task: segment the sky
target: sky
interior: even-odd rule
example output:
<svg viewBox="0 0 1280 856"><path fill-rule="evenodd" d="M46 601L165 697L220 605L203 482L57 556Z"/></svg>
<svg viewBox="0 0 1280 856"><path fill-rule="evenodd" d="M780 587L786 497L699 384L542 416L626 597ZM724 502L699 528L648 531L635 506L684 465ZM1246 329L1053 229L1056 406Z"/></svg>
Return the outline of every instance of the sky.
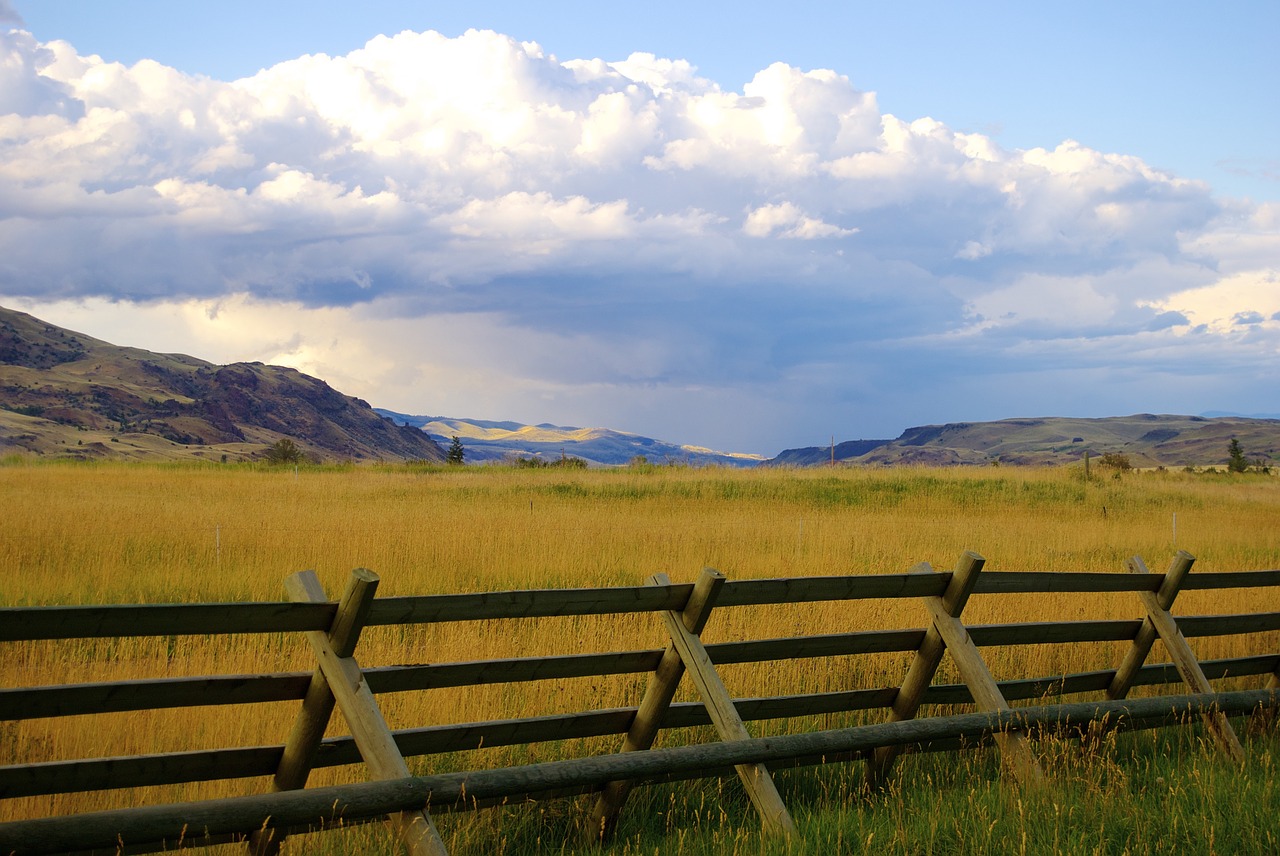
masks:
<svg viewBox="0 0 1280 856"><path fill-rule="evenodd" d="M0 304L107 341L223 362L251 360L294 366L374 405L411 414L607 427L725 451L765 454L835 440L894 437L911 425L1017 417L1280 411L1280 86L1280 4L1155 2L649 3L625 8L589 3L271 2L0 0Z"/></svg>

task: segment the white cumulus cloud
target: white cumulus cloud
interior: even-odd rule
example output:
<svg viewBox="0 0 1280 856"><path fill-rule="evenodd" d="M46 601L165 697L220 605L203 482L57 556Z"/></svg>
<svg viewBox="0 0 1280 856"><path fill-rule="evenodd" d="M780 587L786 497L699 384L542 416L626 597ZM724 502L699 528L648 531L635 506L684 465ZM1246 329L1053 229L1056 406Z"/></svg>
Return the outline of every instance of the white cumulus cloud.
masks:
<svg viewBox="0 0 1280 856"><path fill-rule="evenodd" d="M230 83L187 74L148 60L125 67L16 29L0 35L0 295L36 306L100 300L115 306L205 306L235 300L239 318L291 305L336 316L359 312L370 345L324 363L369 380L352 391L372 399L393 388L377 354L394 340L373 319L389 317L434 333L471 318L472 352L515 341L573 356L566 360L524 360L519 380L493 388L631 390L637 409L683 399L671 390L695 390L764 415L767 396L847 402L848 413L921 366L920 343L939 349L937 383L966 366L978 374L1015 357L1093 366L1092 344L1130 337L1126 360L1167 366L1171 345L1202 337L1273 336L1280 219L1276 206L1215 198L1208 186L1157 170L1132 154L1099 152L1070 139L1018 150L929 118L883 114L875 96L836 72L770 64L737 93L700 76L693 61L636 53L621 59L559 59L532 43L481 30L450 38L431 32L379 36L346 56L306 55ZM320 368L330 334L299 330L292 350ZM568 371L581 364L599 368L590 379ZM421 409L437 410L424 380Z"/></svg>
<svg viewBox="0 0 1280 856"><path fill-rule="evenodd" d="M750 212L747 216L742 230L751 237L763 238L776 234L785 238L810 239L845 236L855 234L858 230L854 228L843 228L829 224L807 215L791 202L778 204L764 205Z"/></svg>

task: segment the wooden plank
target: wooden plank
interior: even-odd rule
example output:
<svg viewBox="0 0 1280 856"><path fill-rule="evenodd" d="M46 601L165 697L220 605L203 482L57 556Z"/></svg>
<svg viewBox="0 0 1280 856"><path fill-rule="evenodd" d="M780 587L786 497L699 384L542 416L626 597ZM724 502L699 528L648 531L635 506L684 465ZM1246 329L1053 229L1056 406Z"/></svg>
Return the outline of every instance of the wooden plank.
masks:
<svg viewBox="0 0 1280 856"><path fill-rule="evenodd" d="M692 587L674 584L667 592L657 592L646 586L581 589L537 590L403 597L378 600L369 624L392 624L663 611L682 608ZM718 600L720 607L864 599L916 597L941 594L950 578L945 572L932 579L904 574L864 574L830 577L806 577L728 581ZM984 573L974 593L1122 592L1143 590L1160 584L1121 574L1086 572L1031 572L999 571ZM1196 588L1251 587L1280 584L1280 571L1255 571L1200 575Z"/></svg>
<svg viewBox="0 0 1280 856"><path fill-rule="evenodd" d="M277 767L283 746L221 749L24 764L0 767L0 799L40 795L129 788L271 775Z"/></svg>
<svg viewBox="0 0 1280 856"><path fill-rule="evenodd" d="M423 623L573 615L654 612L683 609L693 587L688 584L674 584L668 588L645 586L585 589L536 590L388 598L378 601L370 618L369 624ZM890 597L913 597L940 592L946 580L909 579L906 574L831 576L729 581L719 597L720 606L740 606Z"/></svg>
<svg viewBox="0 0 1280 856"><path fill-rule="evenodd" d="M84 638L294 632L327 628L332 622L336 607L334 603L312 604L275 603L216 603L212 604L168 604L0 608L0 641L46 640Z"/></svg>
<svg viewBox="0 0 1280 856"><path fill-rule="evenodd" d="M748 740L751 736L734 705L732 698L715 669L708 653L701 643L698 634L686 626L683 615L673 611L662 614L671 639L693 681L698 689L707 711L723 741ZM749 797L759 813L766 832L786 838L797 836L796 827L765 765L761 763L739 765L736 769ZM705 569L694 592L709 591L708 602L714 601L716 588L726 580L717 570ZM664 575L655 575L655 581L661 584L670 583Z"/></svg>
<svg viewBox="0 0 1280 856"><path fill-rule="evenodd" d="M863 599L917 597L942 592L947 582L945 575L935 578L900 573L896 574L867 574L827 577L805 577L727 581L717 601L719 607L791 604Z"/></svg>
<svg viewBox="0 0 1280 856"><path fill-rule="evenodd" d="M145 636L294 632L325 629L332 624L335 604L269 603L161 604L0 608L0 641ZM581 589L556 589L419 596L378 599L367 622L376 625L661 611L680 608L692 587L676 585L662 592L646 586ZM810 577L730 581L720 597L721 607L878 598L917 597L943 592L948 574L926 579L903 574L866 574L835 577ZM1120 591L1140 590L1147 582L1119 574L996 571L983 575L976 593L1017 592ZM1198 589L1280 586L1280 569L1199 574L1184 587Z"/></svg>
<svg viewBox="0 0 1280 856"><path fill-rule="evenodd" d="M975 590L975 594L1011 593L1052 593L1075 592L1086 593L1155 591L1163 584L1163 577L1154 574L1149 578L1106 572L1026 572L985 570ZM1218 590L1236 588L1259 588L1280 586L1280 570L1198 573L1184 580L1181 585L1182 590Z"/></svg>
<svg viewBox="0 0 1280 856"><path fill-rule="evenodd" d="M1006 711L884 723L827 731L609 755L494 770L475 771L197 802L89 813L76 816L0 823L0 851L33 854L64 853L97 847L109 850L160 840L177 841L185 837L242 833L265 825L308 826L321 817L356 820L425 805L431 808L573 788L584 788L619 779L650 780L681 773L696 773L744 763L780 763L792 758L809 758L867 751L879 746L927 744L954 738L980 739L982 735L1014 727L1055 726L1095 719L1145 721L1163 721L1192 712L1216 709L1228 713L1247 713L1260 704L1274 704L1280 697L1277 691L1255 690L1202 696L1193 695L1042 706Z"/></svg>
<svg viewBox="0 0 1280 856"><path fill-rule="evenodd" d="M964 626L939 597L925 597L924 601L933 621L974 700L980 710L992 712L1005 710L1009 707L995 680L969 636ZM1002 762L1007 772L1024 784L1038 784L1044 781L1044 774L1033 754L1025 734L1019 731L997 732L995 740L1000 749Z"/></svg>
<svg viewBox="0 0 1280 856"><path fill-rule="evenodd" d="M1149 580L1128 575L1105 572L1041 572L995 571L988 570L983 572L972 593L979 594L1054 593L1096 593L1150 590L1159 585L1158 579Z"/></svg>
<svg viewBox="0 0 1280 856"><path fill-rule="evenodd" d="M1280 570L1256 570L1254 571L1219 572L1199 572L1183 581L1182 590L1208 590L1234 588L1256 588L1280 586Z"/></svg>
<svg viewBox="0 0 1280 856"><path fill-rule="evenodd" d="M688 598L693 586L684 585L665 590L645 586L569 589L529 590L384 598L377 601L369 617L369 625L451 622L581 615L600 615L658 611L680 607Z"/></svg>
<svg viewBox="0 0 1280 856"><path fill-rule="evenodd" d="M1166 609L1161 608L1158 595L1142 591L1139 595L1148 611L1148 615L1184 681L1193 692L1207 694L1213 691L1204 672L1187 642ZM1223 752L1240 764L1245 763L1245 753L1225 714L1218 711L1204 713L1204 721Z"/></svg>
<svg viewBox="0 0 1280 856"><path fill-rule="evenodd" d="M1033 622L1009 624L979 625L967 626L967 631L975 646L988 647L1116 641L1130 641L1141 626L1141 622L1137 620L1110 620L1106 621Z"/></svg>
<svg viewBox="0 0 1280 856"><path fill-rule="evenodd" d="M669 642L657 667L650 677L644 694L622 744L621 753L630 753L647 750L652 746L686 668L673 642ZM585 836L589 842L609 838L632 786L627 780L606 783L595 803L585 829ZM699 633L703 629L725 581L704 575L690 588L681 607L681 620L685 627ZM650 578L650 587L656 590L664 588L656 583L656 578Z"/></svg>
<svg viewBox="0 0 1280 856"><path fill-rule="evenodd" d="M299 789L305 786L335 705L335 698L322 668L317 668L312 675L273 777L273 790L280 791ZM378 576L364 569L353 570L328 632L310 631L324 639L324 644L339 657L350 658L354 652L377 588ZM295 602L323 602L326 598L313 571L303 571L286 579L286 589ZM275 856L282 842L273 829L253 833L249 842L249 851L256 856Z"/></svg>
<svg viewBox="0 0 1280 856"><path fill-rule="evenodd" d="M919 707L947 648L936 626L931 626L926 633L890 710L890 722L912 719ZM967 550L960 558L941 595L943 609L947 615L958 618L972 592L985 561L979 554ZM882 788L898 751L895 748L887 746L877 750L867 764L867 784L870 789L878 790ZM923 577L934 577L934 571L928 563L920 563L910 573Z"/></svg>
<svg viewBox="0 0 1280 856"><path fill-rule="evenodd" d="M353 570L351 588L358 591L355 599L361 605L347 613L340 609L335 620L335 628L344 632L332 638L324 632L310 631L306 635L319 664L319 672L346 721L363 759L374 778L386 780L408 779L411 775L353 655L360 628L368 614L378 582L377 576L368 570ZM447 851L427 811L410 809L392 815L402 843L411 856L447 856ZM290 576L285 583L291 597L297 601L323 602L325 595L314 573L304 572ZM294 734L298 736L297 744L303 745L319 716L307 717L309 721L303 724L304 715L300 715ZM281 766L283 771L289 758L288 746Z"/></svg>
<svg viewBox="0 0 1280 856"><path fill-rule="evenodd" d="M303 698L310 679L309 673L278 673L274 674L213 676L185 678L171 678L0 689L0 721L196 706L240 704L295 700Z"/></svg>
<svg viewBox="0 0 1280 856"><path fill-rule="evenodd" d="M1184 636L1190 637L1240 635L1280 630L1280 612L1215 616L1175 616L1175 620Z"/></svg>
<svg viewBox="0 0 1280 856"><path fill-rule="evenodd" d="M278 791L304 787L315 755L331 717L335 702L323 670L318 667L313 673L286 743L280 766L274 777L274 786ZM378 578L367 570L359 569L352 572L332 624L326 635L327 642L338 656L350 657L355 649L377 586ZM302 572L286 580L286 586L297 601L306 599L311 589L320 589L313 572Z"/></svg>
<svg viewBox="0 0 1280 856"><path fill-rule="evenodd" d="M310 677L309 684L285 745L280 764L273 777L273 787L277 790L289 790L304 787L335 706L335 699L323 670L318 667ZM325 637L338 657L351 657L355 649L378 584L378 577L370 571L358 569L352 572L332 624ZM323 592L313 572L307 571L291 576L285 584L294 600L323 600ZM315 589L320 591L320 598L309 597Z"/></svg>
<svg viewBox="0 0 1280 856"><path fill-rule="evenodd" d="M1131 687L1133 678L1145 661L1157 636L1150 614L1147 615L1121 663L1113 680L1107 691L1107 697L1113 699L1125 697ZM1155 602L1161 611L1167 611L1172 605L1195 560L1187 551L1179 551L1174 557L1168 570L1155 593ZM1149 571L1141 558L1136 556L1128 561L1127 566L1131 573L1141 578L1148 578Z"/></svg>
<svg viewBox="0 0 1280 856"><path fill-rule="evenodd" d="M865 631L848 633L779 638L743 642L713 643L704 646L712 662L718 665L739 664L783 660L793 660L878 653L913 651L918 647L925 632L921 629L885 631Z"/></svg>

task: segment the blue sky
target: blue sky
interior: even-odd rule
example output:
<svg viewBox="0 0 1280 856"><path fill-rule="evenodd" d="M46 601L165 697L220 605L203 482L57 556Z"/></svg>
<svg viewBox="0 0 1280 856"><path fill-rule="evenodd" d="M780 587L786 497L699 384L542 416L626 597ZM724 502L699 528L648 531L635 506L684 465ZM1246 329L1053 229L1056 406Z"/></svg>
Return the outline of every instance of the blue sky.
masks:
<svg viewBox="0 0 1280 856"><path fill-rule="evenodd" d="M679 442L766 454L830 439L893 436L910 424L1034 415L1106 416L1135 412L1274 412L1280 405L1280 127L1274 34L1280 31L1280 4L929 3L651 4L618 10L597 4L22 2L0 3L0 302L108 340L224 361L254 359L294 365L376 405L413 413L616 427Z"/></svg>

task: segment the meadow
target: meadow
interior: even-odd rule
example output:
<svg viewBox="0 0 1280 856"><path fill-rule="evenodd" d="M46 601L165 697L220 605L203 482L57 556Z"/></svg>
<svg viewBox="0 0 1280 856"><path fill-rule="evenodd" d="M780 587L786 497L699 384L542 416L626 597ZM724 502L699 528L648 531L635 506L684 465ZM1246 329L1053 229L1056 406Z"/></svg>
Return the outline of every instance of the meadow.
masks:
<svg viewBox="0 0 1280 856"><path fill-rule="evenodd" d="M709 565L732 579L901 572L924 560L948 570L963 550L975 550L996 570L1121 572L1135 553L1160 572L1177 548L1197 556L1194 572L1280 568L1280 480L1260 475L1083 472L1072 468L726 470L653 467L598 472L395 466L288 468L180 464L44 463L9 458L0 467L0 601L3 605L282 600L285 575L313 568L334 598L352 567L367 567L381 575L380 596L509 589L639 584L657 571L685 583ZM1250 762L1243 772L1217 756L1196 727L1113 736L1087 754L1069 740L1037 744L1053 785L1026 794L1001 783L994 752L907 756L888 794L866 798L860 764L781 772L778 783L800 826L804 852L969 853L1275 853L1275 733L1245 737ZM312 659L300 635L4 644L0 686L312 668ZM199 708L1 724L0 763L281 742L297 705L280 703L235 713ZM661 623L652 616L566 618L367 629L356 655L364 666L662 647ZM640 788L608 853L781 853L777 843L763 841L735 780ZM643 675L404 693L378 699L392 727L404 727L635 704L644 688ZM588 805L582 800L439 817L446 843L454 854L587 852L575 831ZM710 641L925 625L925 611L913 602L856 601L796 608L719 609L702 635ZM900 685L909 654L725 667L725 681L735 696ZM1134 595L974 596L964 613L965 622L1141 617ZM267 790L262 779L129 792L114 791L8 801L0 815L13 818ZM984 650L997 679L1113 667L1125 650L1120 643ZM616 751L617 737L567 745L489 749L409 761L420 772ZM1280 591L1183 592L1174 609L1180 614L1280 611ZM396 852L389 836L378 827L288 839L286 853ZM1192 640L1201 659L1278 651L1280 638ZM362 779L359 768L316 771L312 785ZM790 725L827 727L884 717L874 713ZM695 729L663 735L666 742L712 739ZM755 734L783 730L786 722L752 724ZM938 681L955 679L945 660Z"/></svg>

